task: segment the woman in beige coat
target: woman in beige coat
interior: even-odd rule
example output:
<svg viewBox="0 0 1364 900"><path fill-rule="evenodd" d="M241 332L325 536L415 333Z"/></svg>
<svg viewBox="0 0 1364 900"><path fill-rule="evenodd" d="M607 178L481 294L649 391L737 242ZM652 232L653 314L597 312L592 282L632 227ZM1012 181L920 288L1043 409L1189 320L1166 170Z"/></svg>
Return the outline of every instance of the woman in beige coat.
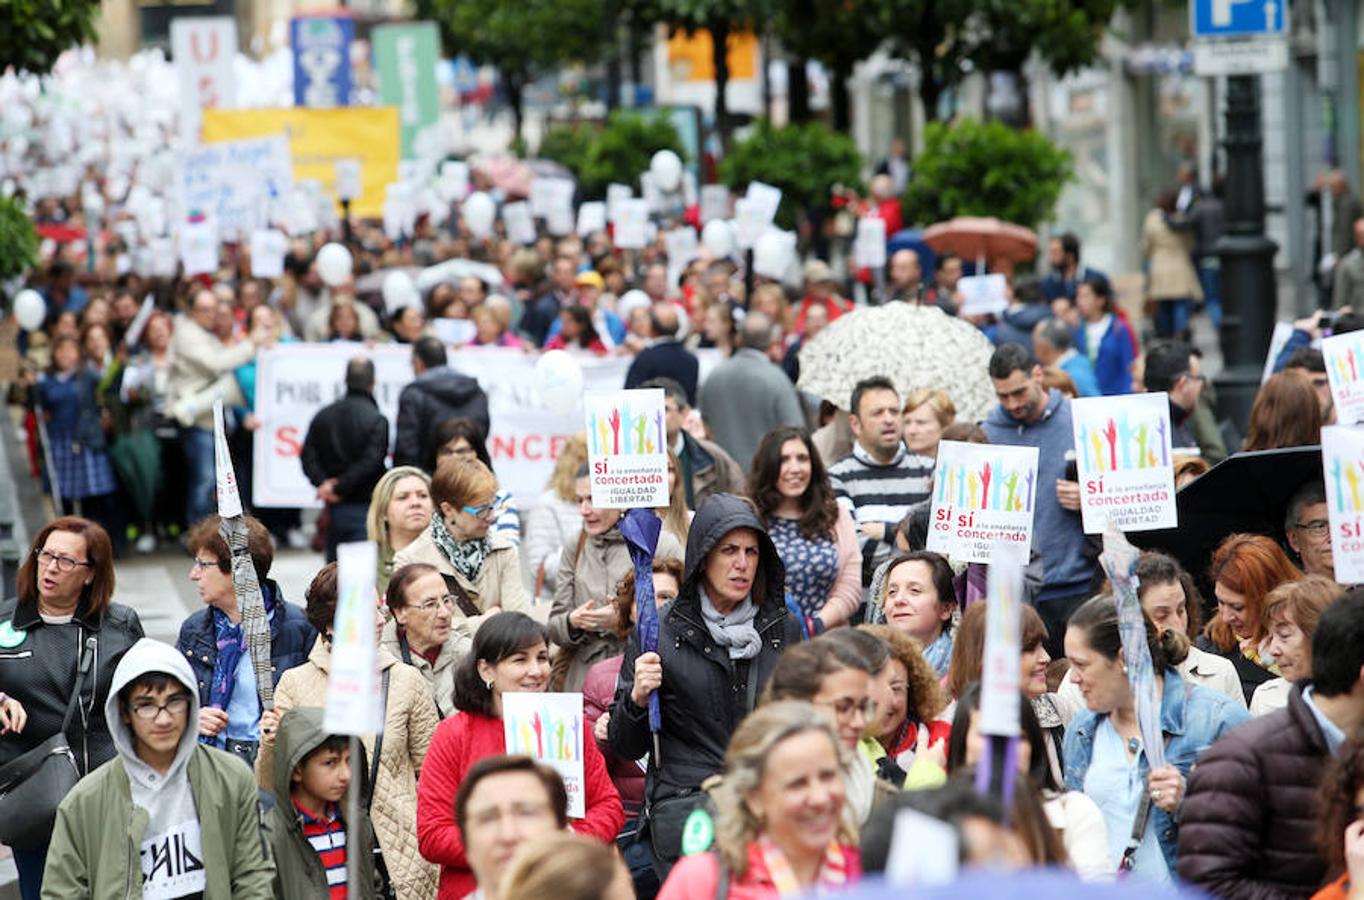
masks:
<svg viewBox="0 0 1364 900"><path fill-rule="evenodd" d="M579 469L576 481L576 497L581 517L581 532L564 547L555 586L554 602L547 625L552 641L558 647L550 690L574 692L580 691L589 669L597 662L623 653L625 643L618 635L618 616L614 600L619 583L634 567L619 527L623 510L597 508L592 504L590 482L585 464ZM654 557L684 559L685 553L677 537L665 528L660 533Z"/></svg>
<svg viewBox="0 0 1364 900"><path fill-rule="evenodd" d="M423 859L418 849L416 827L416 790L421 768L439 720L428 683L421 674L381 649L378 654L379 673L387 676L382 743L369 814L397 900L435 900L438 890L439 868ZM331 655L330 634L337 601L337 565L331 562L315 576L306 594L307 617L320 634L306 663L285 673L274 692L275 708L261 716L261 743L256 765L257 785L266 790L274 790L273 744L279 719L290 708L326 706ZM373 758L375 736L362 738L368 760Z"/></svg>
<svg viewBox="0 0 1364 900"><path fill-rule="evenodd" d="M1142 249L1147 262L1147 298L1156 305L1154 320L1157 335L1163 338L1177 336L1188 328L1189 302L1203 299L1203 294L1198 274L1192 262L1193 231L1176 217L1176 194L1167 191L1158 197L1155 207L1148 213L1142 228Z"/></svg>
<svg viewBox="0 0 1364 900"><path fill-rule="evenodd" d="M431 564L442 574L456 602L452 627L458 637L471 639L485 618L502 610L528 612L529 603L516 546L504 536L489 533L493 520L497 480L491 471L480 461L448 457L440 462L431 483L431 497L435 510L428 529L394 556L394 570L415 562Z"/></svg>

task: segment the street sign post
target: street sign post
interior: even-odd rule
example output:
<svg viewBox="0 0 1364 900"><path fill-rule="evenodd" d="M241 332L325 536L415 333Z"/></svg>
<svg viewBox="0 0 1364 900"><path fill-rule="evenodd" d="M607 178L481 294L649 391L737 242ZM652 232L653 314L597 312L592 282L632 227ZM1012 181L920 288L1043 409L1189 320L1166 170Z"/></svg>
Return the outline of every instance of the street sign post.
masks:
<svg viewBox="0 0 1364 900"><path fill-rule="evenodd" d="M1287 0L1190 0L1190 32L1193 39L1194 67L1196 74L1202 76L1226 76L1260 74L1285 70L1288 64L1287 34L1288 30Z"/></svg>

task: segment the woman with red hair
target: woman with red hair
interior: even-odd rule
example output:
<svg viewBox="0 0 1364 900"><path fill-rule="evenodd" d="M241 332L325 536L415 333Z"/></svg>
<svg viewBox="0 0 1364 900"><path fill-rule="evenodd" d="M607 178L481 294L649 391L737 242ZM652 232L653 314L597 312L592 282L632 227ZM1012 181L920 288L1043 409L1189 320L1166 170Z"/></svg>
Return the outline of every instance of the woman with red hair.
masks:
<svg viewBox="0 0 1364 900"><path fill-rule="evenodd" d="M1210 571L1217 603L1217 613L1207 625L1196 647L1229 658L1238 672L1247 703L1258 686L1280 674L1268 650L1269 626L1263 613L1265 597L1279 585L1302 579L1304 574L1294 566L1280 546L1270 538L1261 535L1233 534L1225 538L1213 555Z"/></svg>

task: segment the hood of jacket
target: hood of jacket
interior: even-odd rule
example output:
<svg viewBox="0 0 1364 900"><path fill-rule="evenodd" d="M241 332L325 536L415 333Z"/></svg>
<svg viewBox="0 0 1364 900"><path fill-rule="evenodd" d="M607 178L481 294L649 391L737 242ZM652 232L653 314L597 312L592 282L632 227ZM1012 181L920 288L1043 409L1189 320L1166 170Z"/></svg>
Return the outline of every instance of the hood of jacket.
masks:
<svg viewBox="0 0 1364 900"><path fill-rule="evenodd" d="M694 517L688 536L685 559L684 578L679 594L688 598L697 597L703 575L702 564L708 554L726 534L738 528L750 528L758 535L759 551L758 571L754 583L755 588L761 583L765 588L765 596L752 598L759 607L772 603L784 609L785 576L783 564L766 528L747 501L734 494L714 494L702 502Z"/></svg>
<svg viewBox="0 0 1364 900"><path fill-rule="evenodd" d="M319 707L301 707L288 710L279 721L274 748L275 764L273 768L273 790L278 803L286 808L291 792L291 780L293 771L311 751L318 747L330 735L323 726L325 711ZM352 763L352 774L357 771Z"/></svg>
<svg viewBox="0 0 1364 900"><path fill-rule="evenodd" d="M987 418L986 423L995 427L1004 428L1011 428L1022 431L1046 422L1056 411L1060 406L1065 398L1060 392L1050 388L1047 392L1047 400L1042 417L1031 423L1021 423L1006 412L1002 405L996 405Z"/></svg>
<svg viewBox="0 0 1364 900"><path fill-rule="evenodd" d="M185 766L197 743L198 731L199 697L195 677L185 657L169 644L143 637L127 651L115 669L105 705L105 717L114 745L122 759L129 776L143 787L151 790L168 783ZM139 677L149 673L164 673L178 680L189 693L190 704L176 757L166 777L161 777L137 756L131 726L124 721L119 708L119 692Z"/></svg>
<svg viewBox="0 0 1364 900"><path fill-rule="evenodd" d="M1002 319L1013 327L1029 332L1040 322L1052 317L1053 313L1049 303L1025 304L1005 310L1001 315Z"/></svg>
<svg viewBox="0 0 1364 900"><path fill-rule="evenodd" d="M456 406L468 403L476 398L480 390L478 382L475 378L456 372L447 365L433 368L416 377L412 384L445 405Z"/></svg>

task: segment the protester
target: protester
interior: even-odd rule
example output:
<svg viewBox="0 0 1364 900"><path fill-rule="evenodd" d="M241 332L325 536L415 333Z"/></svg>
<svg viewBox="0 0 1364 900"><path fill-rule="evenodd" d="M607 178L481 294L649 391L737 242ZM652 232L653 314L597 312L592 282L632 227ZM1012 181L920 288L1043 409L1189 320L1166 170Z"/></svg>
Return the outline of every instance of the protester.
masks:
<svg viewBox="0 0 1364 900"><path fill-rule="evenodd" d="M958 850L956 862L967 871L984 868L998 872L1001 879L1010 879L1010 889L1018 887L1012 879L1016 872L1035 863L1034 851L1017 832L1004 826L1005 816L998 796L978 792L975 787L975 771L967 767L940 786L930 789L904 792L895 798L896 802L881 807L862 832L862 859L866 874L881 873L887 870L896 822L901 811L909 810L942 823L950 830ZM1035 829L1033 837L1045 841L1048 836L1044 830L1040 835ZM1027 791L1028 783L1015 784L1015 791ZM1059 839L1054 832L1049 836L1053 845L1060 845ZM1038 810L1036 825L1045 820L1045 815Z"/></svg>
<svg viewBox="0 0 1364 900"><path fill-rule="evenodd" d="M438 715L442 719L454 713L453 694L454 672L472 644L469 636L456 633L451 625L456 604L435 566L415 562L397 570L390 581L385 596L385 603L390 615L382 630L381 645L388 653L420 671L428 683Z"/></svg>
<svg viewBox="0 0 1364 900"><path fill-rule="evenodd" d="M394 466L408 465L421 466L435 451L434 431L446 419L461 417L471 419L486 435L489 431L488 398L474 378L456 372L449 367L445 348L439 339L427 336L413 343L412 364L415 378L401 390L399 399L393 459Z"/></svg>
<svg viewBox="0 0 1364 900"><path fill-rule="evenodd" d="M275 769L274 804L269 813L266 832L274 865L274 896L288 900L333 895L343 890L346 897L369 898L379 896L373 853L361 851L354 862L358 882L351 884L350 853L373 846L376 839L367 809L361 803L356 820L350 821L351 808L345 800L352 780L363 777L363 757L352 760L349 736L327 733L323 725L324 711L319 708L290 709L280 720L276 743L282 764ZM362 783L364 793L372 787Z"/></svg>
<svg viewBox="0 0 1364 900"><path fill-rule="evenodd" d="M564 831L569 826L567 793L561 777L553 769L524 756L493 755L474 762L459 785L453 804L453 819L458 841L462 841L470 872L467 882L477 883L477 890L459 894L453 892L441 896L480 898L484 900L507 900L501 887L517 854L528 842Z"/></svg>
<svg viewBox="0 0 1364 900"><path fill-rule="evenodd" d="M751 460L764 434L777 426L801 426L805 424L804 414L794 387L779 367L773 364L767 355L774 341L773 322L764 314L754 312L745 318L741 328L741 345L734 355L717 366L702 385L700 393L701 411L714 433L716 442L734 458L746 464Z"/></svg>
<svg viewBox="0 0 1364 900"><path fill-rule="evenodd" d="M389 879L398 900L429 900L435 890L437 871L417 854L417 785L439 720L427 681L415 670L381 649L376 655L382 729L377 735L363 737L362 744L369 770L364 777L371 793L368 810ZM274 708L262 716L260 753L255 766L257 784L265 791L277 790L281 782L274 764L281 717L292 708L327 706L334 637L332 631L338 599L338 564L330 562L314 576L306 594L306 616L319 635L305 664L286 672L276 688ZM381 605L375 608L376 643L384 623ZM285 802L283 797L276 796L276 803Z"/></svg>
<svg viewBox="0 0 1364 900"><path fill-rule="evenodd" d="M856 531L849 513L834 498L829 478L807 432L801 428L776 428L765 435L754 456L747 493L752 498L785 567L787 597L816 633L848 622L861 606L860 563Z"/></svg>
<svg viewBox="0 0 1364 900"><path fill-rule="evenodd" d="M1130 366L1136 354L1136 342L1129 325L1118 314L1111 285L1106 278L1092 276L1079 283L1076 294L1076 304L1083 322L1075 331L1075 347L1078 353L1090 361L1101 392L1104 396L1130 393L1131 388Z"/></svg>
<svg viewBox="0 0 1364 900"><path fill-rule="evenodd" d="M918 642L925 658L940 679L946 677L953 655L953 620L958 604L951 568L943 556L929 551L911 551L894 557L879 575L880 592L872 600L879 608L886 624Z"/></svg>
<svg viewBox="0 0 1364 900"><path fill-rule="evenodd" d="M756 706L756 700L785 648L800 641L800 625L784 606L784 569L778 553L752 508L741 498L721 493L708 499L698 511L689 535L684 578L679 595L660 617L657 651L643 653L636 633L628 641L608 730L610 745L619 757L641 759L655 746L648 715L648 694L657 691L661 716L657 756L650 754L650 841L663 877L680 855L683 822L700 801L696 789L723 766L724 750L740 721Z"/></svg>
<svg viewBox="0 0 1364 900"><path fill-rule="evenodd" d="M341 543L365 540L369 502L376 485L385 472L389 437L388 421L380 411L374 398L375 371L373 362L364 357L355 357L348 364L345 378L346 396L320 409L309 424L301 452L301 461L305 475L317 490L317 498L325 504L328 515L325 559L329 562L336 560L336 547Z"/></svg>
<svg viewBox="0 0 1364 900"><path fill-rule="evenodd" d="M1062 655L1061 639L1070 613L1087 598L1096 570L1080 520L1080 490L1078 482L1067 477L1067 453L1073 453L1074 445L1070 401L1042 387L1040 366L1031 363L1026 350L1018 345L1003 345L994 351L989 364L989 375L1001 404L982 424L992 444L1036 447L1039 451L1038 487L1036 492L1035 533L1045 536L1044 583L1036 604L1049 636L1045 648L1054 658Z"/></svg>
<svg viewBox="0 0 1364 900"><path fill-rule="evenodd" d="M610 351L599 334L586 307L576 304L563 307L558 316L559 332L548 338L544 345L545 350L565 350L605 357Z"/></svg>
<svg viewBox="0 0 1364 900"><path fill-rule="evenodd" d="M1336 879L1311 896L1313 900L1349 900L1352 893L1357 893L1356 885L1364 884L1364 856L1360 852L1361 839L1364 835L1364 818L1359 811L1364 802L1364 736L1347 737L1324 770L1318 799L1320 827L1318 834L1318 843L1329 873L1340 873Z"/></svg>
<svg viewBox="0 0 1364 900"><path fill-rule="evenodd" d="M1049 241L1047 254L1048 272L1042 279L1041 288L1045 298L1048 302L1061 298L1076 300L1080 284L1094 277L1103 277L1101 273L1080 265L1081 243L1075 233L1065 232Z"/></svg>
<svg viewBox="0 0 1364 900"><path fill-rule="evenodd" d="M1083 881L1111 881L1116 874L1111 860L1106 826L1103 814L1093 800L1081 791L1065 789L1050 761L1051 742L1035 714L1036 701L1024 696L1020 702L1018 744L1016 760L1019 774L1028 779L1040 795L1048 822L1059 834L1064 844L1066 862ZM979 681L971 681L960 692L952 722L946 762L948 772L953 775L966 766L974 767L982 764L986 737L981 730L980 714L981 686Z"/></svg>
<svg viewBox="0 0 1364 900"><path fill-rule="evenodd" d="M861 570L862 584L869 584L873 571L890 557L894 544L895 526L912 506L930 497L934 460L907 450L903 443L902 405L893 383L886 377L871 377L858 383L851 394L849 422L856 442L851 453L829 466L829 476L838 502L857 522L862 562Z"/></svg>
<svg viewBox="0 0 1364 900"><path fill-rule="evenodd" d="M741 722L725 755L725 775L714 791L716 851L693 854L680 861L664 884L658 900L681 900L717 896L717 885L726 880L733 897L772 898L809 892L835 892L860 879L860 855L842 812L846 802L840 760L840 741L826 714L805 703L785 702L766 705Z"/></svg>
<svg viewBox="0 0 1364 900"><path fill-rule="evenodd" d="M636 895L628 871L617 854L601 844L570 833L558 833L539 838L529 843L515 856L512 868L504 876L502 896L506 900L535 900L552 895L560 900L635 900Z"/></svg>
<svg viewBox="0 0 1364 900"><path fill-rule="evenodd" d="M1244 451L1266 450L1315 445L1320 444L1320 434L1323 423L1316 395L1309 380L1292 373L1281 372L1270 377L1260 388L1251 409Z"/></svg>
<svg viewBox="0 0 1364 900"><path fill-rule="evenodd" d="M1309 575L1300 580L1288 582L1273 589L1265 596L1263 616L1269 630L1268 653L1278 668L1281 676L1265 682L1256 689L1250 704L1251 715L1257 717L1286 706L1293 684L1309 679L1312 669L1312 645L1313 635L1323 612L1343 594L1343 589L1332 580L1319 576Z"/></svg>
<svg viewBox="0 0 1364 900"><path fill-rule="evenodd" d="M852 308L852 304L838 295L838 285L828 264L820 259L812 259L804 265L803 274L806 293L798 306L794 326L797 333L804 333L809 309L817 307L824 308L830 323Z"/></svg>
<svg viewBox="0 0 1364 900"><path fill-rule="evenodd" d="M1303 574L1294 567L1277 543L1261 535L1233 534L1224 539L1212 556L1210 568L1218 610L1197 641L1197 648L1231 659L1240 679L1246 703L1250 702L1256 688L1280 673L1268 653L1269 631L1263 612L1264 598L1279 585L1301 579Z"/></svg>
<svg viewBox="0 0 1364 900"><path fill-rule="evenodd" d="M1220 736L1247 720L1248 714L1228 697L1185 681L1174 668L1183 659L1186 642L1175 630L1159 631L1143 613L1159 704L1160 728L1167 736L1163 767L1153 767L1145 749L1133 690L1126 671L1129 665L1121 645L1117 607L1112 595L1100 595L1084 603L1070 618L1065 637L1066 655L1071 665L1069 677L1080 687L1087 709L1077 714L1067 727L1063 751L1066 788L1086 793L1102 809L1107 829L1111 863L1115 870L1122 866L1132 879L1149 884L1170 884L1175 876L1180 808L1185 798L1188 774L1198 759Z"/></svg>
<svg viewBox="0 0 1364 900"><path fill-rule="evenodd" d="M474 636L473 646L457 673L454 700L459 712L441 722L432 741L417 792L418 834L422 857L440 866L440 898L464 898L474 887L474 875L451 800L472 765L484 757L506 753L502 697L509 692L543 692L548 688L550 671L548 635L543 626L521 613L507 612L492 616ZM607 843L614 840L624 820L621 802L590 732L582 734L586 817L573 820L574 830Z"/></svg>
<svg viewBox="0 0 1364 900"><path fill-rule="evenodd" d="M677 307L669 303L658 303L651 308L650 313L655 341L636 355L626 374L625 389L635 389L656 378L669 378L681 385L685 392L685 406L695 406L697 401L699 363L696 356L678 339L680 321Z"/></svg>
<svg viewBox="0 0 1364 900"><path fill-rule="evenodd" d="M260 837L256 790L248 771L226 754L196 744L197 703L194 674L179 653L165 643L141 638L122 656L112 674L102 711L118 755L89 773L60 804L43 878L43 897L58 898L128 896L135 882L141 897L269 897L273 867Z"/></svg>
<svg viewBox="0 0 1364 900"><path fill-rule="evenodd" d="M563 550L578 529L580 518L576 495L576 473L587 460L587 443L580 432L569 438L560 449L545 491L528 513L523 548L535 586L533 597L538 600L544 588L554 590Z"/></svg>
<svg viewBox="0 0 1364 900"><path fill-rule="evenodd" d="M1166 191L1157 198L1154 208L1149 211L1142 225L1141 242L1147 272L1146 297L1156 305L1155 325L1157 336L1164 338L1183 336L1187 329L1190 303L1203 299L1202 287L1192 261L1193 234L1179 222L1174 192Z"/></svg>
<svg viewBox="0 0 1364 900"><path fill-rule="evenodd" d="M884 753L875 755L880 775L885 777L891 762L903 773L909 773L921 754L935 767L940 769L950 727L949 721L943 717L949 708L949 699L940 688L937 674L924 659L917 644L907 636L887 625L862 625L855 628L884 643L888 651L888 660L878 679L884 681L890 697L890 704L878 704L870 731ZM865 751L869 747L864 740L862 746Z"/></svg>
<svg viewBox="0 0 1364 900"><path fill-rule="evenodd" d="M1152 343L1145 356L1143 376L1145 391L1150 393L1165 392L1169 398L1171 421L1171 445L1176 449L1197 447L1200 455L1213 466L1228 454L1219 434L1199 427L1201 397L1206 380L1201 371L1201 361L1192 348L1181 340Z"/></svg>
<svg viewBox="0 0 1364 900"><path fill-rule="evenodd" d="M111 730L116 726L105 717L105 702L110 696L114 670L125 652L144 635L140 621L134 609L111 601L116 583L111 544L106 532L94 522L76 517L60 517L39 530L16 577L16 598L0 601L0 644L8 651L0 655L0 682L4 693L0 703L0 766L7 765L61 731L64 715L73 692L81 690L77 713L65 730L79 773L84 776L115 756ZM12 848L23 900L37 900L42 889L44 861L48 850L46 842L40 845ZM87 653L91 669L89 676L78 676Z"/></svg>
<svg viewBox="0 0 1364 900"><path fill-rule="evenodd" d="M486 618L502 610L523 610L528 604L517 549L506 537L490 533L498 482L483 462L451 459L440 464L431 483L431 498L436 510L427 528L406 547L394 555L394 568L418 562L434 565L443 577L458 606L453 628L459 633L471 637Z"/></svg>
<svg viewBox="0 0 1364 900"><path fill-rule="evenodd" d="M1085 397L1098 396L1102 393L1091 359L1075 349L1075 331L1066 323L1056 318L1048 318L1038 323L1031 334L1032 347L1035 358L1045 368L1056 368L1071 378L1077 396Z"/></svg>
<svg viewBox="0 0 1364 900"><path fill-rule="evenodd" d="M492 472L494 469L484 434L472 419L458 417L444 420L435 428L433 436L434 450L427 462L427 471L433 476L442 460L451 459L462 461L478 460ZM520 513L516 499L511 492L499 485L493 500L493 523L489 533L502 537L519 547L521 538Z"/></svg>
<svg viewBox="0 0 1364 900"><path fill-rule="evenodd" d="M1320 820L1317 789L1329 759L1339 753L1346 737L1356 733L1364 719L1364 593L1356 588L1325 609L1312 636L1311 682L1293 687L1286 706L1259 718L1215 743L1199 760L1184 801L1179 846L1179 877L1216 896L1270 895L1308 897L1320 886L1327 869L1312 842Z"/></svg>
<svg viewBox="0 0 1364 900"><path fill-rule="evenodd" d="M430 477L415 466L397 466L387 471L375 485L366 519L367 539L378 544L378 589L381 595L385 593L394 568L393 561L394 555L408 546L430 525L433 509L430 494Z"/></svg>
<svg viewBox="0 0 1364 900"><path fill-rule="evenodd" d="M698 509L705 499L715 494L742 493L746 487L744 470L727 451L718 444L696 436L683 426L692 411L686 400L686 392L679 383L670 378L656 377L639 384L640 388L649 389L653 388L662 389L665 394L665 436L671 451L675 453L681 466L682 481L686 494L686 504L689 509Z"/></svg>
<svg viewBox="0 0 1364 900"><path fill-rule="evenodd" d="M1302 484L1290 498L1285 511L1284 530L1288 546L1298 558L1304 573L1334 580L1335 576L1333 550L1330 538L1330 524L1324 482L1313 480Z"/></svg>
<svg viewBox="0 0 1364 900"><path fill-rule="evenodd" d="M551 681L552 691L580 691L589 668L601 660L619 655L624 649L624 641L618 633L619 613L611 601L621 580L634 569L629 548L619 526L624 512L619 509L598 508L593 504L588 465L584 463L576 477L576 498L581 512L577 538L564 548L557 574L553 605L547 623L550 638L558 649ZM671 532L664 530L659 533L655 554L659 558L680 558L685 554L682 545Z"/></svg>
<svg viewBox="0 0 1364 900"><path fill-rule="evenodd" d="M933 389L919 389L911 392L906 398L903 409L903 437L905 445L910 452L928 458L935 458L943 430L955 422L956 408L947 392Z"/></svg>
<svg viewBox="0 0 1364 900"><path fill-rule="evenodd" d="M153 501L151 521L133 523L142 531L134 545L139 552L151 552L160 540L170 539L179 533L182 513L179 502L185 494L185 473L184 460L178 444L178 431L170 417L168 402L168 383L170 368L171 318L163 312L156 312L147 320L139 346L140 350L125 366L119 385L119 398L128 413L130 428L151 435L156 443L159 462L160 484Z"/></svg>

